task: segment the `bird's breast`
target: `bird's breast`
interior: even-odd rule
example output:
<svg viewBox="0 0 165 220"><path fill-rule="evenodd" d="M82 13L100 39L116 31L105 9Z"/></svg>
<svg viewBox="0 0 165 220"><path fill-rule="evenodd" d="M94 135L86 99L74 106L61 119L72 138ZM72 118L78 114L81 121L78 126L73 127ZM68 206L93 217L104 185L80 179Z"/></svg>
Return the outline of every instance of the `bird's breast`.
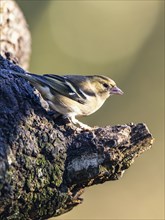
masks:
<svg viewBox="0 0 165 220"><path fill-rule="evenodd" d="M65 96L63 96L59 94L58 94L52 99L47 99L46 101L48 102L51 109L56 111L60 113L61 114L66 115L70 116L69 115L82 116L90 115L91 114L98 110L103 104L105 100L101 98L98 96L91 96L87 97L86 102L82 104L76 101Z"/></svg>

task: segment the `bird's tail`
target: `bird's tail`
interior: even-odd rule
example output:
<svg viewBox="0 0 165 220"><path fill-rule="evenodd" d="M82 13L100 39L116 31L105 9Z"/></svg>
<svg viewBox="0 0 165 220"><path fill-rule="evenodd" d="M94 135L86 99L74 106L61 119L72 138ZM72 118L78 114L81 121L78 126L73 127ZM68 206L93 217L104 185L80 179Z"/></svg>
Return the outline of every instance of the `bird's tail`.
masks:
<svg viewBox="0 0 165 220"><path fill-rule="evenodd" d="M43 85L41 84L45 84L45 83L42 77L36 74L33 74L28 72L24 73L20 73L15 71L9 71L13 74L19 76L29 81L32 85L36 86L38 84Z"/></svg>

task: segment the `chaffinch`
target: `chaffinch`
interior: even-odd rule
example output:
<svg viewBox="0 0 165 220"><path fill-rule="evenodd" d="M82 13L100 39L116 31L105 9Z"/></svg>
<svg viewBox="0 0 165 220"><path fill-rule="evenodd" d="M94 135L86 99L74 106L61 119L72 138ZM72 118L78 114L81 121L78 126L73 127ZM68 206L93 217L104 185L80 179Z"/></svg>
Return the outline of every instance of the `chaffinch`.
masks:
<svg viewBox="0 0 165 220"><path fill-rule="evenodd" d="M25 74L16 72L13 72L14 74L23 78L29 81L41 94L44 99L48 102L50 109L59 113L70 119L74 124L78 125L82 128L86 129L90 129L90 127L78 121L75 117L80 116L86 116L91 114L97 111L101 107L108 97L114 94L122 95L123 94L122 90L118 88L113 80L108 77L101 75L81 76L83 75L66 75L62 76L51 74L38 75L26 72Z"/></svg>

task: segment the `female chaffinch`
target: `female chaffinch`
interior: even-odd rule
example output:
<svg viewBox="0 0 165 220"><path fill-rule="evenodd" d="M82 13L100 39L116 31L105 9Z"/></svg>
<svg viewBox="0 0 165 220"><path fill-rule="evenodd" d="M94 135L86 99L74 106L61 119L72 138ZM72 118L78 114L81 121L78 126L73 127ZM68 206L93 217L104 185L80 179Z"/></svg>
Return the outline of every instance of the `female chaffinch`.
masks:
<svg viewBox="0 0 165 220"><path fill-rule="evenodd" d="M38 75L26 72L25 74L11 71L16 75L21 77L29 81L41 94L44 99L48 102L50 109L59 113L67 117L75 124L79 125L81 128L90 129L90 127L78 121L75 117L78 116L86 116L91 114L97 111L101 107L108 97L114 94L122 95L123 94L122 90L118 88L113 80L108 77L101 75L81 76L83 75L68 75L62 76L51 74Z"/></svg>

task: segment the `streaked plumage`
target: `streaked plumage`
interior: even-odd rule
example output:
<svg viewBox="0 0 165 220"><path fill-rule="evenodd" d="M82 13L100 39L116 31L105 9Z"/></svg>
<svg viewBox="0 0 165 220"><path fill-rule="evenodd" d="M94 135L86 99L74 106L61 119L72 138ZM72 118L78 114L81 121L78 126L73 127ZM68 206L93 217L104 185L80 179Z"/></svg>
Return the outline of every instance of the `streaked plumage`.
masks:
<svg viewBox="0 0 165 220"><path fill-rule="evenodd" d="M118 88L113 80L108 77L100 75L87 76L75 75L69 75L61 76L52 74L38 75L29 73L21 74L23 73L12 72L16 75L26 79L39 91L44 99L48 102L50 109L55 111L71 119L74 124L78 124L81 127L89 129L89 126L85 125L77 120L75 117L78 116L84 116L92 114L100 108L108 97L113 94L123 94L123 92Z"/></svg>

